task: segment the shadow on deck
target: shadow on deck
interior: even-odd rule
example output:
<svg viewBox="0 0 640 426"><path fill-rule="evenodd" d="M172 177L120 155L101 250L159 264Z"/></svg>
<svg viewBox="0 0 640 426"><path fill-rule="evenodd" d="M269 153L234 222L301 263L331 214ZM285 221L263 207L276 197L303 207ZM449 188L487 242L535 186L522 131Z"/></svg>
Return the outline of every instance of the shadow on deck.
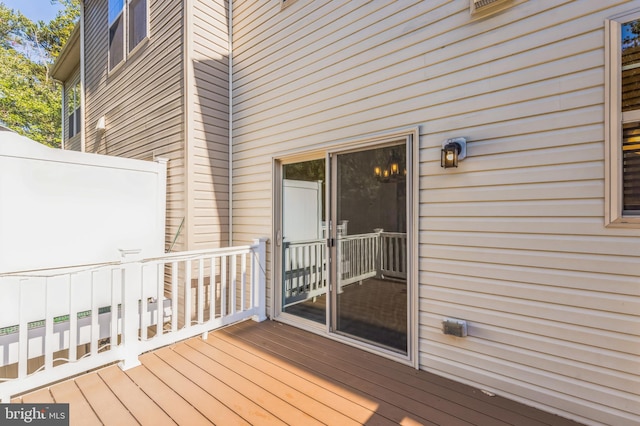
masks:
<svg viewBox="0 0 640 426"><path fill-rule="evenodd" d="M194 338L141 355L142 365L124 372L114 365L23 395L12 402L39 403L66 402L70 404L71 425L111 424L118 425L141 424L165 425L236 424L348 425L365 424L380 425L407 424L442 425L577 425L571 421L497 396L491 397L474 388L406 366L323 337L272 321L257 323L247 321L210 333L207 340Z"/></svg>

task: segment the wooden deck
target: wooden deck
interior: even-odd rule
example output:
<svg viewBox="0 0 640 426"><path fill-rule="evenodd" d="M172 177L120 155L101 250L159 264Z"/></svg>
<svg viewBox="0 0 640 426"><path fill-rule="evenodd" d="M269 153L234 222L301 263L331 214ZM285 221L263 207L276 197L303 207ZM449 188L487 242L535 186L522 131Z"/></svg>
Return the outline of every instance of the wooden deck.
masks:
<svg viewBox="0 0 640 426"><path fill-rule="evenodd" d="M456 426L461 425L577 425L570 421L496 396L490 397L475 389L395 362L277 322L256 323L248 321L210 333L207 341L194 338L142 355L142 365L124 372L114 365L22 396L13 401L33 403L70 402L71 425L127 425L131 424L158 425L242 424L341 425L369 424L374 425L413 424Z"/></svg>

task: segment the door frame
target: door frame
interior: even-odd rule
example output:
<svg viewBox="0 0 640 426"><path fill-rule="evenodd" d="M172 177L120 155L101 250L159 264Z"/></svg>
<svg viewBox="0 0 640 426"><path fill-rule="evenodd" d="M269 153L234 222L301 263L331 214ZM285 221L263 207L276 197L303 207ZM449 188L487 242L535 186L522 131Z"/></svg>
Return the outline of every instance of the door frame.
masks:
<svg viewBox="0 0 640 426"><path fill-rule="evenodd" d="M324 336L383 356L419 369L419 314L418 252L419 247L418 224L419 192L419 143L420 127L414 126L348 139L328 142L320 146L316 145L306 150L302 148L280 152L272 157L272 238L271 263L270 314L271 318ZM323 325L282 312L281 273L281 255L282 191L282 165L316 159L326 158L327 193L330 191L330 155L394 144L403 140L406 147L407 175L407 258L408 265L407 286L408 299L407 306L407 355L402 354L331 332L330 327L330 318L331 312L327 312L327 322ZM327 194L327 218L330 213L329 193Z"/></svg>

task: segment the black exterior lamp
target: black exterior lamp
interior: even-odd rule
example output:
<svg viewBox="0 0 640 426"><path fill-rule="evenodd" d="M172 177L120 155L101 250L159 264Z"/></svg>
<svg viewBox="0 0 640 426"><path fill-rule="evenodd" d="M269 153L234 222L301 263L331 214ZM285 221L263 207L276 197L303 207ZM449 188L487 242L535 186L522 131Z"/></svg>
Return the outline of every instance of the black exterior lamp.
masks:
<svg viewBox="0 0 640 426"><path fill-rule="evenodd" d="M454 138L446 140L442 145L441 156L441 167L445 168L458 167L458 162L462 160L466 157L466 138Z"/></svg>

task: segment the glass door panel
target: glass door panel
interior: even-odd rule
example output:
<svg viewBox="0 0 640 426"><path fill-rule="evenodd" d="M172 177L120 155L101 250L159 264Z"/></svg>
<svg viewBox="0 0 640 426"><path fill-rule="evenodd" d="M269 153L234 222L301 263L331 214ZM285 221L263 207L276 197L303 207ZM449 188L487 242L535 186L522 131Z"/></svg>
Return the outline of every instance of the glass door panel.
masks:
<svg viewBox="0 0 640 426"><path fill-rule="evenodd" d="M328 282L326 252L325 192L325 159L314 160L283 165L282 176L282 240L281 249L282 267L281 300L282 312L320 323L326 324L326 306Z"/></svg>
<svg viewBox="0 0 640 426"><path fill-rule="evenodd" d="M333 290L332 329L336 332L402 353L407 353L407 207L406 146L403 144L347 153L333 154L332 161L333 192L332 197L332 221L337 225L332 233L335 243L332 252L335 259L332 263L335 269Z"/></svg>

